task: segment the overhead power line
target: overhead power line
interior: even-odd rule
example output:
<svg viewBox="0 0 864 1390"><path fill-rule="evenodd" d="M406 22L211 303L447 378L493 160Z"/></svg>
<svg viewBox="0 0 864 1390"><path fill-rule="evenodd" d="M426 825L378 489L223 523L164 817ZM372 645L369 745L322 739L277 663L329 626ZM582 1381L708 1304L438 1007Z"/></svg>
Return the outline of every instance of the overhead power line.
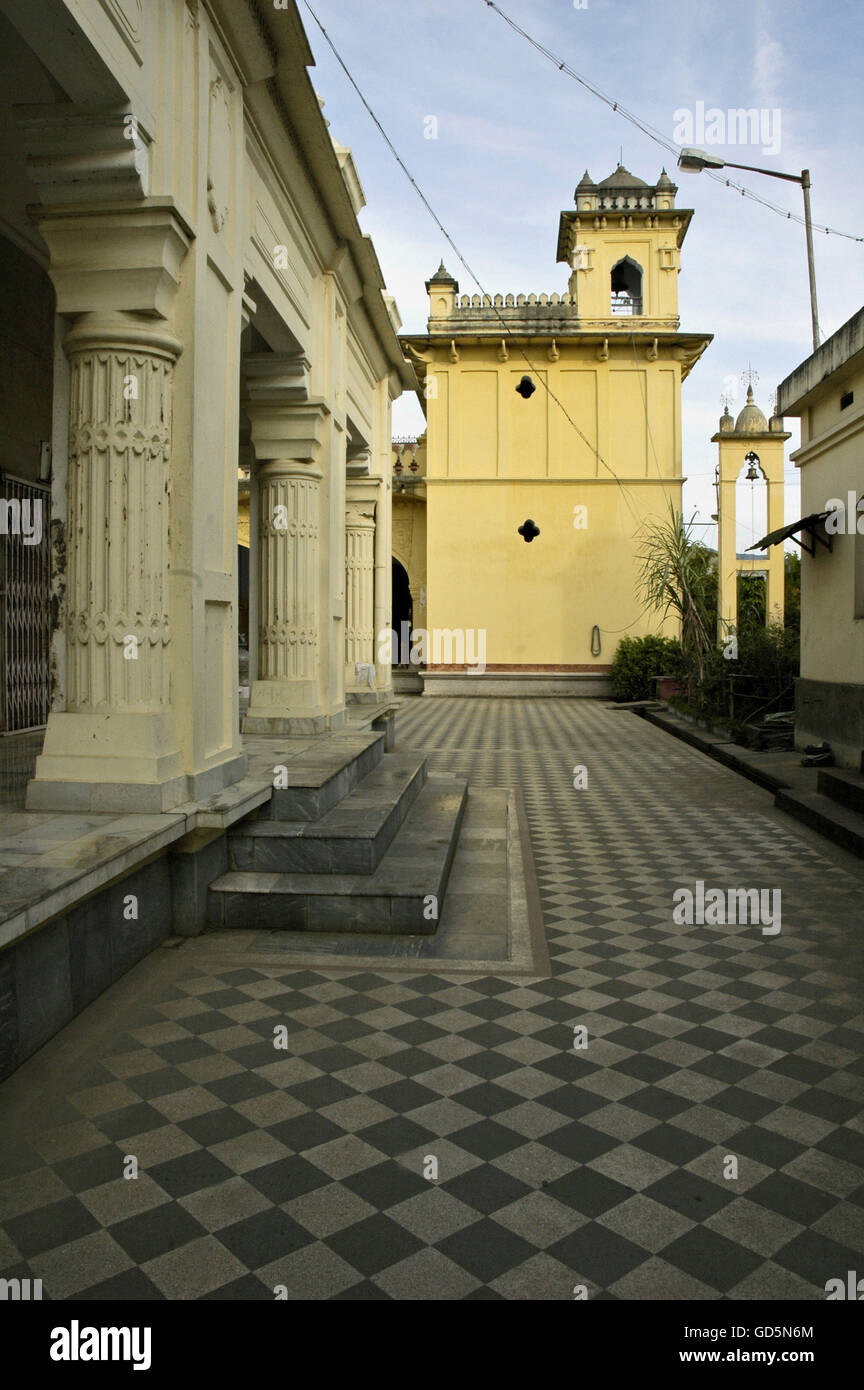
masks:
<svg viewBox="0 0 864 1390"><path fill-rule="evenodd" d="M549 386L542 372L531 360L511 328L492 301L492 296L487 292L408 168L308 0L304 0L305 6L323 36L335 58L404 174L411 184L429 214L466 271L492 309L503 330L529 368L598 462L614 479L637 526L641 525L642 519L634 509L631 498L635 501L632 492L582 431L560 399ZM678 479L670 478L668 482L675 483Z"/></svg>
<svg viewBox="0 0 864 1390"><path fill-rule="evenodd" d="M506 14L494 0L483 1L490 8L516 33L528 42L539 53L566 75L580 84L594 96L660 146L677 159L681 150L659 130L630 111L621 103L608 96L592 82L574 70L566 61L548 49ZM804 217L779 206L745 186L716 171L708 170L709 177L783 217L805 226ZM814 230L864 244L864 236L847 233L825 225L813 222L812 226Z"/></svg>

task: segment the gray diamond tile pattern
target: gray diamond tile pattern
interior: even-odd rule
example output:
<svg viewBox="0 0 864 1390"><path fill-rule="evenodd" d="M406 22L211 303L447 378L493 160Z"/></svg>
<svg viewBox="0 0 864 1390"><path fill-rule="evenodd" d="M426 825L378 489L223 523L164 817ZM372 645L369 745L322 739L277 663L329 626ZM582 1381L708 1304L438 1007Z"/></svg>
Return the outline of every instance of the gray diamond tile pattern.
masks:
<svg viewBox="0 0 864 1390"><path fill-rule="evenodd" d="M0 1142L0 1261L3 1277L40 1277L50 1299L271 1299L279 1288L291 1299L571 1299L578 1284L594 1299L823 1300L826 1281L860 1268L864 1238L864 874L775 810L768 795L659 730L595 700L434 699L403 703L396 726L400 747L428 753L431 771L465 776L474 787L519 787L526 807L552 969L551 978L453 975L418 961L415 969L319 967L198 968L189 942L150 992L76 1064L52 1043L40 1063L41 1117L6 1126ZM711 886L781 889L782 931L765 937L756 925L681 927L672 921L672 892L700 880ZM273 1029L287 1026L287 1049L274 1052ZM123 1178L126 1155L137 1157L139 1177ZM588 787L572 786L577 764L588 768ZM579 1025L588 1032L585 1049L572 1045Z"/></svg>

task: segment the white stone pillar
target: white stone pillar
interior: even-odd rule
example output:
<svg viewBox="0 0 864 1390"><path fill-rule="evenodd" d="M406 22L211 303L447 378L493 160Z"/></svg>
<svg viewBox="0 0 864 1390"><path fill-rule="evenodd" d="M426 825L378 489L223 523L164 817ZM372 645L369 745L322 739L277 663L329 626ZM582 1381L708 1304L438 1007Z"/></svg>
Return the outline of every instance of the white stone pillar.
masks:
<svg viewBox="0 0 864 1390"><path fill-rule="evenodd" d="M166 332L119 313L111 316L83 315L70 330L64 345L70 360L70 406L67 559L67 708L69 712L94 711L107 707L123 710L163 712L171 701L166 647L171 637L168 584L169 557L168 534L170 426L172 373L181 345Z"/></svg>
<svg viewBox="0 0 864 1390"><path fill-rule="evenodd" d="M171 622L169 596L171 561L169 523L174 365L182 349L170 323L181 264L189 244L189 229L167 200L128 204L39 207L36 218L51 255L49 271L57 293L57 312L73 321L62 344L69 363L69 413L66 517L54 518L58 547L65 543L65 704L49 716L43 748L27 793L27 809L166 811L188 798L187 774L179 743L170 677Z"/></svg>
<svg viewBox="0 0 864 1390"><path fill-rule="evenodd" d="M66 710L51 716L36 774L38 783L90 782L86 803L96 809L114 807L123 784L145 784L129 794L126 804L159 811L182 799L186 788L171 707L169 652L169 471L173 366L182 346L161 324L118 312L81 315L63 343L70 362L66 596ZM48 804L44 786L31 799L29 804ZM80 804L81 794L67 789L68 805Z"/></svg>
<svg viewBox="0 0 864 1390"><path fill-rule="evenodd" d="M319 573L319 543L322 473L315 465L327 410L322 402L305 399L307 364L299 359L285 359L273 353L245 358L246 387L244 409L251 423L252 443L257 461L253 482L258 491L257 557L251 557L258 574L258 664L243 732L281 734L323 731L329 724L322 691Z"/></svg>
<svg viewBox="0 0 864 1390"><path fill-rule="evenodd" d="M279 459L264 462L256 472L259 490L259 551L258 562L260 606L259 681L299 685L317 681L320 636L318 628L318 564L320 472L295 461ZM275 693L270 689L266 693L270 704Z"/></svg>
<svg viewBox="0 0 864 1390"><path fill-rule="evenodd" d="M360 498L351 497L358 484L349 484L346 512L346 654L345 686L348 698L374 700L376 696L375 647L375 593L374 588L375 566L375 508L374 495ZM358 674L358 665L371 672L371 683Z"/></svg>

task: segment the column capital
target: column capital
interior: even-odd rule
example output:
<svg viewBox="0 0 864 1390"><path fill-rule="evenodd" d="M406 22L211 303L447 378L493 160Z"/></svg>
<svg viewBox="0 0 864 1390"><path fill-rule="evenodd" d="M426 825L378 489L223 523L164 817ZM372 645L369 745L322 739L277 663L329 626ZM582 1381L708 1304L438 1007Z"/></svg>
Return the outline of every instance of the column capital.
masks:
<svg viewBox="0 0 864 1390"><path fill-rule="evenodd" d="M346 486L346 513L348 508L370 511L374 517L380 479L370 477L362 479L350 479Z"/></svg>
<svg viewBox="0 0 864 1390"><path fill-rule="evenodd" d="M304 403L310 401L309 384L310 360L301 354L293 355L269 352L243 355L242 364L244 401L271 401L278 404Z"/></svg>
<svg viewBox="0 0 864 1390"><path fill-rule="evenodd" d="M86 313L137 313L165 319L170 317L180 277L180 268L194 234L169 198L152 198L133 203L114 202L95 206L35 206L30 210L50 251L49 273L57 294L57 313L71 315Z"/></svg>
<svg viewBox="0 0 864 1390"><path fill-rule="evenodd" d="M242 404L251 425L251 440L256 459L260 463L278 460L314 464L321 449L324 424L330 412L324 401L315 399L304 402L291 402L269 397L260 400L244 396Z"/></svg>
<svg viewBox="0 0 864 1390"><path fill-rule="evenodd" d="M375 504L371 501L349 501L346 507L346 528L353 530L364 530L375 531Z"/></svg>

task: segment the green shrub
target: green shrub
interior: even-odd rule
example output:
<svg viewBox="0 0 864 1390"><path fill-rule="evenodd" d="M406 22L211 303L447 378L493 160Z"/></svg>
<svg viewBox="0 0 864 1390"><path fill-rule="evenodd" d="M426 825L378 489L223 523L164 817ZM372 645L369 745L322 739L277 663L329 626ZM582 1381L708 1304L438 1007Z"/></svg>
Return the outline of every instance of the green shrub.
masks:
<svg viewBox="0 0 864 1390"><path fill-rule="evenodd" d="M635 700L651 698L655 695L654 676L663 675L679 678L685 673L681 643L676 639L651 635L643 637L624 637L619 644L612 662L611 674L615 698L619 700Z"/></svg>
<svg viewBox="0 0 864 1390"><path fill-rule="evenodd" d="M704 659L701 680L697 673L695 661L689 660L686 675L689 704L698 715L710 719L733 719L740 724L768 710L791 709L794 703L793 684L799 669L799 635L796 629L772 624L767 626L750 626L739 634L737 659L728 659L723 655L725 643L714 646ZM734 678L734 697L730 700Z"/></svg>

